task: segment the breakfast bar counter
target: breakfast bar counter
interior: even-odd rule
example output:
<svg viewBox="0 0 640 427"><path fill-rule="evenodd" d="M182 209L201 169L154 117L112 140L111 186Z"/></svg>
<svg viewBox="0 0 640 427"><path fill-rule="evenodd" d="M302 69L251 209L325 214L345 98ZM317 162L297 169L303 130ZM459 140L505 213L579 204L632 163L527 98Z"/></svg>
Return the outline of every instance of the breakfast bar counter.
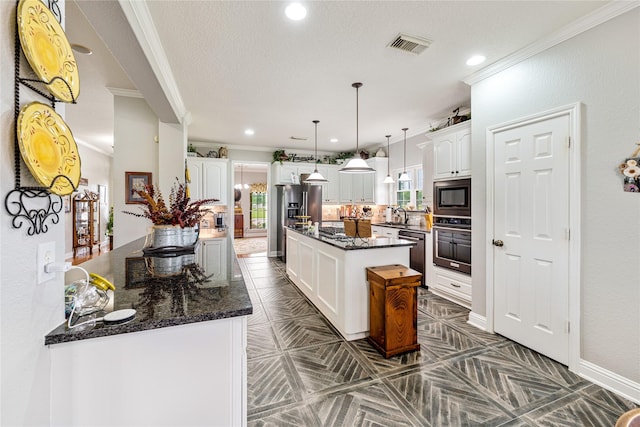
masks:
<svg viewBox="0 0 640 427"><path fill-rule="evenodd" d="M369 329L369 287L366 275L366 267L394 264L409 266L410 260L410 249L415 243L407 240L387 238L356 238L320 236L316 237L300 230L290 228L286 229L286 267L288 276L293 282L348 341L367 337Z"/></svg>
<svg viewBox="0 0 640 427"><path fill-rule="evenodd" d="M246 339L247 317L253 309L233 248L232 239L224 235L212 235L196 244L195 253L164 257L145 257L141 251L145 239L137 240L82 264L91 273L97 273L113 283L116 287L105 310L135 309L137 313L132 321L119 325L89 324L70 330L65 323L46 336L45 343L49 346L51 369L51 425L79 426L94 425L124 426L189 425L246 425ZM80 270L70 270L66 275L67 283L85 277ZM86 317L72 323L86 321Z"/></svg>

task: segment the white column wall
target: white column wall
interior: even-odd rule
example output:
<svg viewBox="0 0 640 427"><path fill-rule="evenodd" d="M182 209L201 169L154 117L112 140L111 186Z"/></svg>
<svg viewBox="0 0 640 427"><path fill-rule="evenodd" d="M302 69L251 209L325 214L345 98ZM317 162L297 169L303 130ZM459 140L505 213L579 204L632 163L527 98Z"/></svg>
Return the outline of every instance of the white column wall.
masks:
<svg viewBox="0 0 640 427"><path fill-rule="evenodd" d="M162 193L168 195L177 178L180 182L184 182L184 165L186 157L187 137L187 127L181 124L172 124L159 122L159 139L158 143L159 157L159 173L158 180Z"/></svg>
<svg viewBox="0 0 640 427"><path fill-rule="evenodd" d="M2 204L0 211L0 426L48 425L50 409L50 365L48 348L44 346L44 335L64 321L63 275L59 274L53 279L40 285L36 283L36 254L39 243L55 242L55 261L64 261L65 220L63 211L57 225L47 221L48 233L28 237L26 224L17 230L11 225L12 218ZM0 16L4 17L0 37L0 193L3 199L14 187L14 39L16 2L0 1ZM44 99L25 87L20 88L20 107L36 100L47 103ZM22 162L22 186L38 185ZM57 104L57 112L64 117L64 104ZM64 0L57 2L60 9L64 14Z"/></svg>
<svg viewBox="0 0 640 427"><path fill-rule="evenodd" d="M115 95L114 100L114 132L113 185L114 225L114 249L145 235L152 224L148 219L140 218L125 214L121 211L139 212L139 204L125 204L125 172L151 172L153 184L158 184L158 145L154 139L158 134L158 120L144 99Z"/></svg>

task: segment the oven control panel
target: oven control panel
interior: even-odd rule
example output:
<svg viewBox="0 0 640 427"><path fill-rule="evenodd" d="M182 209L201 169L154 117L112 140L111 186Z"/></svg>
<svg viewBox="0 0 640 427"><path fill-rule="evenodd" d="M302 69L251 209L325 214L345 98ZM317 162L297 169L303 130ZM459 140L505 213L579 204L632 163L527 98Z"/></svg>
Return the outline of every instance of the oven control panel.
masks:
<svg viewBox="0 0 640 427"><path fill-rule="evenodd" d="M467 217L460 217L438 216L434 216L434 220L433 225L435 226L439 226L452 228L471 229L471 218Z"/></svg>

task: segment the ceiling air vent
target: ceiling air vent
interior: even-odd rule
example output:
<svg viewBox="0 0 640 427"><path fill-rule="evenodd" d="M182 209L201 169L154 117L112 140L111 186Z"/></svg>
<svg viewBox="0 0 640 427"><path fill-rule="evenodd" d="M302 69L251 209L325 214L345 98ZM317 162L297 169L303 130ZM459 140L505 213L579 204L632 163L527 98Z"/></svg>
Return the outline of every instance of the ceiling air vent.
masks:
<svg viewBox="0 0 640 427"><path fill-rule="evenodd" d="M426 39L420 37L407 35L400 32L400 34L386 46L418 55L428 48L433 41Z"/></svg>

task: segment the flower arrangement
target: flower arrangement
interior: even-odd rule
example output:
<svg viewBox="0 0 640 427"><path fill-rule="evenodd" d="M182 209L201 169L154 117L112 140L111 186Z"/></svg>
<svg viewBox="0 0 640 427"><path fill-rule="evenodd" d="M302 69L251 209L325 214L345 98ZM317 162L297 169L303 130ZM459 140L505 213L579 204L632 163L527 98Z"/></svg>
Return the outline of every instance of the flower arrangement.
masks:
<svg viewBox="0 0 640 427"><path fill-rule="evenodd" d="M203 199L195 201L190 200L186 183L180 183L176 178L176 182L172 188L169 198L169 204L166 203L160 191L155 188L152 184L146 185L143 190L137 189L132 190L143 199L143 206L140 213L124 211L123 212L137 217L149 219L155 225L175 225L183 228L196 226L200 221L209 211L208 209L201 209L202 206L209 203L218 201L218 199Z"/></svg>
<svg viewBox="0 0 640 427"><path fill-rule="evenodd" d="M629 158L623 163L619 165L619 172L625 176L624 187L624 191L631 192L640 192L640 158Z"/></svg>

